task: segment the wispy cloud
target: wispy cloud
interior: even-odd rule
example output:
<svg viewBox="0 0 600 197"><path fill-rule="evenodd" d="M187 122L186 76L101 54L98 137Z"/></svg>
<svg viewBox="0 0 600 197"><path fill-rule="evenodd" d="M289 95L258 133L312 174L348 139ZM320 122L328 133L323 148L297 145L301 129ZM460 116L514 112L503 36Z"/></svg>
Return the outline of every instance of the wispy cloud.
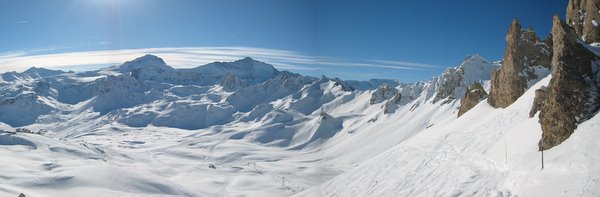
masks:
<svg viewBox="0 0 600 197"><path fill-rule="evenodd" d="M389 69L404 70L416 70L414 71L423 70L428 70L426 69L417 67L413 67L401 66L385 64L369 63L362 63L342 62L321 61L319 61L318 64L323 65L337 66L350 67L358 67L379 68Z"/></svg>
<svg viewBox="0 0 600 197"><path fill-rule="evenodd" d="M25 24L29 22L26 20L19 20L21 21L16 21L17 24Z"/></svg>
<svg viewBox="0 0 600 197"><path fill-rule="evenodd" d="M79 71L84 70L90 70L120 64L146 54L154 54L164 59L167 64L176 68L190 68L217 61L234 61L245 57L249 57L272 64L278 69L298 71L318 71L334 67L379 68L385 69L423 71L438 68L439 66L417 63L387 60L373 60L353 61L341 58L313 56L309 56L298 52L285 50L249 47L180 47L176 48L153 48L75 52L55 54L32 55L30 50L0 54L0 72L11 71L21 71L33 66L60 69L67 69Z"/></svg>
<svg viewBox="0 0 600 197"><path fill-rule="evenodd" d="M54 45L48 45L50 46L34 48L23 49L19 50L11 51L0 52L0 59L12 57L18 57L30 55L55 50L58 48Z"/></svg>
<svg viewBox="0 0 600 197"><path fill-rule="evenodd" d="M92 51L54 54L34 55L29 55L33 50L26 50L0 53L0 71L21 71L33 66L52 68L75 68L78 66L89 68L99 68L119 64L147 54L153 54L162 58L170 65L177 68L185 68L194 67L217 61L234 61L246 57L250 57L273 64L278 68L288 70L318 70L319 68L312 63L310 57L301 55L295 52L280 50L260 48L242 47L184 47L180 48L153 48L118 50ZM89 65L96 65L92 67Z"/></svg>
<svg viewBox="0 0 600 197"><path fill-rule="evenodd" d="M443 68L444 66L439 65L435 65L419 63L410 62L402 61L383 60L382 60L368 60L377 63L379 63L389 65L395 65L404 67L419 68L432 68L436 69L439 68Z"/></svg>

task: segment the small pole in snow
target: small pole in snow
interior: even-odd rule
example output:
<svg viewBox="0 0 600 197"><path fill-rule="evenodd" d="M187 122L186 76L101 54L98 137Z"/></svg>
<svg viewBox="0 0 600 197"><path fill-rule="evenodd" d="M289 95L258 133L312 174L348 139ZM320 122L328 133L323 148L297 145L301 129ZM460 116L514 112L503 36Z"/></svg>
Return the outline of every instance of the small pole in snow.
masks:
<svg viewBox="0 0 600 197"><path fill-rule="evenodd" d="M285 177L282 177L282 186L286 186L284 185L285 181Z"/></svg>
<svg viewBox="0 0 600 197"><path fill-rule="evenodd" d="M542 164L541 168L543 171L544 167L544 154L543 153L544 151L542 146L541 156L541 160Z"/></svg>
<svg viewBox="0 0 600 197"><path fill-rule="evenodd" d="M544 153L543 155L544 149L544 142L542 138L542 145L541 150L542 148L541 153L541 164L542 164L541 168L543 171L544 167Z"/></svg>

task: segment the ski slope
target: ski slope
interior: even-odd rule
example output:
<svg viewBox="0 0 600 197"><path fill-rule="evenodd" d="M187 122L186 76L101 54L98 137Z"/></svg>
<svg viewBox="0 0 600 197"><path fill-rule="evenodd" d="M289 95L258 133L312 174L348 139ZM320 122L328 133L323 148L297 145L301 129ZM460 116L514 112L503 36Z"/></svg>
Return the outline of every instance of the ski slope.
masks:
<svg viewBox="0 0 600 197"><path fill-rule="evenodd" d="M461 64L428 81L407 84L391 80L347 81L325 77L315 78L277 70L270 65L247 58L233 62L212 63L193 69L173 69L158 57L147 55L119 65L95 71L76 73L31 69L25 73L4 73L0 88L0 153L4 162L0 162L0 196L15 196L21 193L31 196L358 196L390 196L517 195L532 196L557 194L591 196L598 193L598 139L595 133L599 124L596 117L582 124L568 141L546 152L546 169L540 170L540 156L536 145L541 133L537 119L528 116L536 89L549 82L549 76L532 86L516 103L505 109L493 109L484 100L460 118L456 117L461 98L469 84L479 82L488 92L490 75L499 63L491 63L479 56L470 56ZM39 134L5 132L24 127Z"/></svg>
<svg viewBox="0 0 600 197"><path fill-rule="evenodd" d="M535 90L549 82L550 75L532 87L517 101L506 109L494 109L484 101L459 118L446 124L434 126L423 131L372 159L361 164L360 166L299 194L298 196L514 196L594 196L600 195L600 169L597 165L600 157L600 140L598 130L600 126L600 116L598 115L579 126L572 137L559 146L544 152L545 169L541 170L541 154L538 150L537 142L542 136L537 116L529 118L528 113L535 94Z"/></svg>

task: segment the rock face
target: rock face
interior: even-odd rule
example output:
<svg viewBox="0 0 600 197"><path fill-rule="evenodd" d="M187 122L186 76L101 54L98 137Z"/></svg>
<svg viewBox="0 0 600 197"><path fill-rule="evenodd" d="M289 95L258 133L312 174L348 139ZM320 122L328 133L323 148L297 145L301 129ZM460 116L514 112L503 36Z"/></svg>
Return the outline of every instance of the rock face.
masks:
<svg viewBox="0 0 600 197"><path fill-rule="evenodd" d="M401 93L397 89L389 87L387 84L383 84L385 85L381 86L374 91L371 96L370 103L371 105L379 103L386 101L386 103L382 106L384 114L389 114L394 113L401 103L402 97Z"/></svg>
<svg viewBox="0 0 600 197"><path fill-rule="evenodd" d="M386 100L388 100L396 96L397 93L398 95L398 90L394 88L390 88L387 84L383 84L385 85L381 86L375 90L372 94L370 101L370 104L375 104L380 103Z"/></svg>
<svg viewBox="0 0 600 197"><path fill-rule="evenodd" d="M460 66L446 69L441 76L435 78L434 87L435 96L433 99L433 104L439 101L443 101L442 104L451 102L456 99L463 97L469 85L491 79L491 73L498 65L491 63L478 55L471 55L466 58Z"/></svg>
<svg viewBox="0 0 600 197"><path fill-rule="evenodd" d="M523 30L516 17L510 26L509 31L506 37L507 45L505 50L504 59L501 68L495 71L492 75L490 95L489 94L488 102L491 106L504 108L509 106L521 96L529 86L530 80L538 79L546 75L550 66L552 54L551 43L550 38L543 40L538 39L534 31L530 28Z"/></svg>
<svg viewBox="0 0 600 197"><path fill-rule="evenodd" d="M462 100L461 101L461 105L458 113L458 117L461 117L460 116L468 111L476 105L482 100L486 98L487 98L488 95L480 83L474 83L468 87Z"/></svg>
<svg viewBox="0 0 600 197"><path fill-rule="evenodd" d="M434 103L440 100L445 99L452 100L456 99L453 96L455 92L456 88L460 87L461 83L463 82L464 70L461 66L457 68L449 68L445 71L441 75L436 83L435 89L436 95L433 101Z"/></svg>
<svg viewBox="0 0 600 197"><path fill-rule="evenodd" d="M541 109L539 117L543 133L539 145L540 150L548 149L561 143L569 137L577 127L577 124L589 119L597 110L599 105L598 72L598 57L590 51L577 40L576 30L565 23L555 16L552 30L554 55L552 61L552 77L546 90L541 90L536 96L536 103L539 103ZM534 115L537 110L531 110Z"/></svg>
<svg viewBox="0 0 600 197"><path fill-rule="evenodd" d="M578 37L588 43L600 42L600 1L598 0L570 0L567 9L567 23L573 27Z"/></svg>
<svg viewBox="0 0 600 197"><path fill-rule="evenodd" d="M542 88L536 90L535 95L534 102L530 111L529 116L531 118L533 118L538 111L540 111L544 103L543 103L546 96L546 87L544 86L542 86Z"/></svg>
<svg viewBox="0 0 600 197"><path fill-rule="evenodd" d="M384 114L390 114L395 112L398 108L401 103L402 96L401 93L397 92L394 97L390 100L386 102L386 103L383 107L384 111L383 109Z"/></svg>

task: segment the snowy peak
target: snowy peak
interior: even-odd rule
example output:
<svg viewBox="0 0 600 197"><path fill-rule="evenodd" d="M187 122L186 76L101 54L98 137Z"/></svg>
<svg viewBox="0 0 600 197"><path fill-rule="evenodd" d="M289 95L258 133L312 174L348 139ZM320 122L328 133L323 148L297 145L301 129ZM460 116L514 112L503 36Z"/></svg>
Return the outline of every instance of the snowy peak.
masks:
<svg viewBox="0 0 600 197"><path fill-rule="evenodd" d="M216 62L194 68L195 71L201 74L210 78L215 78L220 79L229 75L229 74L233 74L243 81L253 83L257 83L266 81L266 80L274 78L280 72L269 64L252 59L252 58L247 57L233 62Z"/></svg>
<svg viewBox="0 0 600 197"><path fill-rule="evenodd" d="M491 64L487 60L478 54L474 54L476 55L471 55L466 57L461 65L461 67L468 67L473 65L474 66L483 67L480 65L485 64Z"/></svg>
<svg viewBox="0 0 600 197"><path fill-rule="evenodd" d="M467 56L460 66L451 68L449 68L438 77L429 82L434 90L435 94L433 102L435 102L446 99L452 100L462 98L468 86L474 83L480 83L484 81L490 80L492 72L497 66L478 55Z"/></svg>
<svg viewBox="0 0 600 197"><path fill-rule="evenodd" d="M23 72L21 74L37 78L47 77L52 76L59 75L65 73L64 71L58 70L53 70L44 68L32 67Z"/></svg>
<svg viewBox="0 0 600 197"><path fill-rule="evenodd" d="M139 62L148 64L161 65L166 65L166 64L163 59L154 55L148 54L145 55L137 58L129 62Z"/></svg>
<svg viewBox="0 0 600 197"><path fill-rule="evenodd" d="M490 80L492 71L497 67L491 63L481 56L477 54L473 55L467 57L459 67L459 70L462 70L463 75L463 85L470 85L474 83L480 82L484 80Z"/></svg>
<svg viewBox="0 0 600 197"><path fill-rule="evenodd" d="M153 55L148 54L141 57L139 57L131 61L128 61L119 66L117 66L116 70L120 71L122 73L126 73L138 71L143 70L154 70L159 71L174 70L174 69L166 64L163 59Z"/></svg>
<svg viewBox="0 0 600 197"><path fill-rule="evenodd" d="M139 80L150 80L163 82L177 77L175 75L176 70L166 64L163 59L153 55L148 54L141 57L139 57L131 61L128 61L118 66L111 67L104 70L115 71L124 75L132 77Z"/></svg>
<svg viewBox="0 0 600 197"><path fill-rule="evenodd" d="M26 80L37 79L41 78L54 76L66 73L66 72L58 70L45 69L45 68L32 67L20 73L14 72L8 72L0 74L0 81L7 81Z"/></svg>
<svg viewBox="0 0 600 197"><path fill-rule="evenodd" d="M256 61L257 63L257 61L253 59L250 57L245 57L241 59L236 61L237 62L242 62L251 63Z"/></svg>

